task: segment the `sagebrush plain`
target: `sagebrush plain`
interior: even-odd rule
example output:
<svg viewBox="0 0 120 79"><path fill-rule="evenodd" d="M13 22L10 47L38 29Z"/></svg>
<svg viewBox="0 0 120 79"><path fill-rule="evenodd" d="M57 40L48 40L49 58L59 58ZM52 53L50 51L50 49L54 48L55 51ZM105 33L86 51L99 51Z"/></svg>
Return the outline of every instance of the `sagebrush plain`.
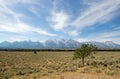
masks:
<svg viewBox="0 0 120 79"><path fill-rule="evenodd" d="M81 59L73 60L73 56L74 52L37 52L35 55L34 52L14 52L4 51L0 51L0 79L120 79L120 75L119 77L120 71L120 52L109 51L107 52L98 52L95 54L91 56L85 58L85 66L83 67L82 68Z"/></svg>

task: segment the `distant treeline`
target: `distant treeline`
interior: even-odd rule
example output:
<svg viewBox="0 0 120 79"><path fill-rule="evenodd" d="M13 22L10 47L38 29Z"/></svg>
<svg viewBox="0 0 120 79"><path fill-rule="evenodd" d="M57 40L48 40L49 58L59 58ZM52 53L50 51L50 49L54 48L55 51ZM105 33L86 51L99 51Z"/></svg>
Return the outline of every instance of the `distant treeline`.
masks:
<svg viewBox="0 0 120 79"><path fill-rule="evenodd" d="M39 51L37 52L44 51L62 51L60 52L65 51L75 51L75 47L73 50L73 48L69 49L64 49L60 48L62 49L0 49L0 51L29 51L27 52L32 51ZM120 49L98 49L95 51L120 51Z"/></svg>
<svg viewBox="0 0 120 79"><path fill-rule="evenodd" d="M120 49L97 49L97 51L120 51Z"/></svg>
<svg viewBox="0 0 120 79"><path fill-rule="evenodd" d="M29 51L27 52L32 51L39 51L37 52L44 51L74 51L76 49L0 49L0 51Z"/></svg>

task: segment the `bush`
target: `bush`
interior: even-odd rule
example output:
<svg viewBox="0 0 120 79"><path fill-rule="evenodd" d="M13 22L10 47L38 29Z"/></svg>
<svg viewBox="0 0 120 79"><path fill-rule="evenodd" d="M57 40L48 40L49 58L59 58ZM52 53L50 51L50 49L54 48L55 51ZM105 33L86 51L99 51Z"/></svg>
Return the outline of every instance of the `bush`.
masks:
<svg viewBox="0 0 120 79"><path fill-rule="evenodd" d="M87 68L84 68L80 71L83 73L90 73L92 71L91 68L85 67Z"/></svg>

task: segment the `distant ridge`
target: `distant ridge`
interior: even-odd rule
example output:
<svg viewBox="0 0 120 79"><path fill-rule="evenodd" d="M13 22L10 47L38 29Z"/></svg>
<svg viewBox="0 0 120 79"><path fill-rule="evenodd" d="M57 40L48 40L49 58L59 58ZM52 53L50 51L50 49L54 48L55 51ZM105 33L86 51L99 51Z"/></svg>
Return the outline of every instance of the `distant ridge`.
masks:
<svg viewBox="0 0 120 79"><path fill-rule="evenodd" d="M66 40L64 39L61 39L57 40L47 40L44 42L40 42L26 41L17 41L12 43L7 41L1 42L0 45L1 50L3 47L4 49L7 48L13 49L20 48L24 48L25 49L30 48L34 49L35 48L50 48L48 49L53 48L78 48L83 44L93 44L97 46L98 48L107 49L107 48L110 49L120 49L120 45L115 43L111 41L100 42L92 41L84 42L80 42L70 39Z"/></svg>

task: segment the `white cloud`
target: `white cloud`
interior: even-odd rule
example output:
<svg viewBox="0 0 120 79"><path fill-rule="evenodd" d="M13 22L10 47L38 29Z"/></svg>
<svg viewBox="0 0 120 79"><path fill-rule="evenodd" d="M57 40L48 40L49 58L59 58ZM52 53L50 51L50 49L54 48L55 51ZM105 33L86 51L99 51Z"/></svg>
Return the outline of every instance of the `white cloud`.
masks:
<svg viewBox="0 0 120 79"><path fill-rule="evenodd" d="M31 7L30 10L32 13L38 16L40 16L40 14L37 10L36 7Z"/></svg>
<svg viewBox="0 0 120 79"><path fill-rule="evenodd" d="M75 30L71 31L70 31L67 33L71 36L78 36L80 34Z"/></svg>
<svg viewBox="0 0 120 79"><path fill-rule="evenodd" d="M103 38L109 38L116 37L120 37L120 30L117 31L107 32L105 32L100 34L99 36Z"/></svg>
<svg viewBox="0 0 120 79"><path fill-rule="evenodd" d="M119 39L120 35L120 30L118 30L116 31L106 32L93 34L89 34L89 36L87 37L81 38L77 38L75 39L81 42L84 41L96 41L101 42L108 41L112 41L116 43L119 43L120 45L120 37Z"/></svg>
<svg viewBox="0 0 120 79"><path fill-rule="evenodd" d="M120 30L120 26L115 28L113 29L115 30Z"/></svg>
<svg viewBox="0 0 120 79"><path fill-rule="evenodd" d="M53 29L58 30L56 31L62 30L66 27L68 26L68 21L70 17L68 14L62 11L58 12L52 11L52 13L51 17L48 18L50 23L53 25L51 25Z"/></svg>
<svg viewBox="0 0 120 79"><path fill-rule="evenodd" d="M0 0L0 6L1 4L0 9L0 32L5 32L20 33L35 33L35 32L43 35L52 36L56 36L56 34L49 33L43 29L42 30L39 26L39 28L33 27L28 24L21 21L20 18L23 17L24 14L17 13L12 10L8 5L13 5L23 1L25 4L26 3L31 3L29 2L34 1L32 0L27 2L28 1L22 0L22 1L18 0L11 0L10 4L9 1L10 0L4 1L5 0Z"/></svg>
<svg viewBox="0 0 120 79"><path fill-rule="evenodd" d="M38 0L0 0L0 5L11 5L11 7L14 3L14 5L17 4L22 3L33 4L37 4L38 2Z"/></svg>
<svg viewBox="0 0 120 79"><path fill-rule="evenodd" d="M76 15L73 15L73 18L70 14L69 16L70 12L67 11L69 10L62 10L65 8L60 8L61 6L59 3L61 1L56 0L55 1L53 4L53 9L51 10L51 5L50 7L48 6L51 11L51 15L49 18L48 17L50 23L49 23L54 30L64 32L64 34L68 34L69 35L75 37L79 36L79 34L83 31L81 29L92 26L93 25L99 23L105 23L109 21L115 17L117 15L118 11L116 13L116 10L120 9L120 0L101 0L97 2L93 2L95 1L93 0L92 4L91 1L88 3L87 2L84 4L89 5L88 9L86 6L85 8L86 10L83 10L77 18L75 20ZM17 11L12 7L14 7L19 4L25 4L27 5L27 8L31 7L33 7L29 9L36 15L39 16L38 8L40 10L36 5L31 5L32 4L37 4L37 1L39 1L39 0L0 0L0 32L2 33L6 32L5 33L9 32L19 34L34 34L36 33L41 35L52 36L56 36L56 34L53 34L48 32L40 27L34 27L34 24L32 25L26 23L21 21L21 18L26 18L27 14L14 12ZM94 36L90 35L89 36L85 38L81 38L81 40L85 41L86 40L94 40L98 41L105 40L114 40L119 41L119 37L120 32L116 31L112 32L108 32L92 35ZM40 2L38 4L43 4L46 8L46 5L44 3L40 3ZM117 29L112 29L115 30L119 30L119 28L115 28ZM84 7L80 7L82 8L84 9ZM64 39L64 35L62 36ZM47 25L47 22L46 24L43 25ZM76 8L81 8L79 7L78 7ZM49 11L48 8L47 11ZM46 13L45 16L47 16ZM31 4L29 5L26 4ZM72 11L71 8L70 10ZM59 6L57 5L59 4ZM81 32L79 32L80 30ZM49 16L49 13L48 14ZM74 19L71 19L72 18ZM48 26L49 28L49 25ZM72 26L74 27L71 27Z"/></svg>
<svg viewBox="0 0 120 79"><path fill-rule="evenodd" d="M45 31L44 30L39 28L35 28L33 31L38 33L41 34L49 36L58 36L55 34L49 33Z"/></svg>
<svg viewBox="0 0 120 79"><path fill-rule="evenodd" d="M8 23L10 24L7 23L5 24L1 24L0 27L0 32L6 32L19 33L17 34L24 33L38 33L43 35L52 36L56 36L56 34L52 34L45 31L39 27L40 28L36 28L28 25L24 23L18 23L14 24Z"/></svg>
<svg viewBox="0 0 120 79"><path fill-rule="evenodd" d="M79 16L78 17L74 22L73 20L73 23L71 25L76 27L80 29L82 29L86 27L88 27L97 23L103 23L107 22L113 18L113 16L109 16L113 14L111 13L113 13L118 9L120 8L119 5L120 7L120 0L103 0L99 2L98 2L93 5L92 5L85 11Z"/></svg>

